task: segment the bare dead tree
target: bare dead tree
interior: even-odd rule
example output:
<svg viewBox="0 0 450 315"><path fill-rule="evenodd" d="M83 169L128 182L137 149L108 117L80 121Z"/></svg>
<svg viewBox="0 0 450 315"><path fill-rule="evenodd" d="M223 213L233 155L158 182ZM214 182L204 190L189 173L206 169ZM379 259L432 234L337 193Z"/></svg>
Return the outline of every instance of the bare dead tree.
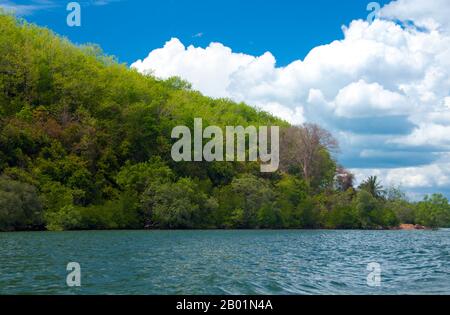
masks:
<svg viewBox="0 0 450 315"><path fill-rule="evenodd" d="M281 168L286 171L293 167L297 167L300 168L305 180L309 181L314 172L313 173L313 168L319 156L321 150L325 149L332 153L337 152L339 148L337 140L326 130L315 124L308 124L310 123L300 126L296 126L283 129L281 133L280 152Z"/></svg>

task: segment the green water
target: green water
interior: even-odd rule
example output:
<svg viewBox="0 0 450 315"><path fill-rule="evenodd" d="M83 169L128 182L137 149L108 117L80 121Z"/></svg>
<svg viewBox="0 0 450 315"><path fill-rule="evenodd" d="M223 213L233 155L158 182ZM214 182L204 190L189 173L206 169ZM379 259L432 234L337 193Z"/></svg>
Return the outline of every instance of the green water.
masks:
<svg viewBox="0 0 450 315"><path fill-rule="evenodd" d="M0 294L7 294L450 294L450 230L433 231L117 231L61 232L0 233ZM66 285L66 267L68 262L78 262L81 266L81 287L71 288ZM367 265L372 261L381 265L381 281L379 287L370 287L367 282Z"/></svg>

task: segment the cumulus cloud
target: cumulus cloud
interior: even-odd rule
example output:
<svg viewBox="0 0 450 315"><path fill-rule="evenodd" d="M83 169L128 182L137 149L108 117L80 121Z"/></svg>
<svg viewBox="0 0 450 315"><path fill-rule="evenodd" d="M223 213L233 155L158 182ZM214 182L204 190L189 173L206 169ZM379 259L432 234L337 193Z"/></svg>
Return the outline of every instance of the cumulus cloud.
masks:
<svg viewBox="0 0 450 315"><path fill-rule="evenodd" d="M384 184L387 185L400 187L407 190L411 199L417 199L422 198L424 193L433 193L440 192L449 195L450 193L450 163L448 163L448 159L431 164L413 167L408 167L384 169L352 169L352 171L359 182L371 175L375 175L383 179Z"/></svg>
<svg viewBox="0 0 450 315"><path fill-rule="evenodd" d="M450 141L448 136L450 132L450 32L447 18L450 11L450 5L447 0L427 1L425 6L418 0L397 0L382 8L383 19L370 23L358 19L343 27L344 38L312 49L303 60L296 60L284 67L277 67L275 58L269 51L259 57L235 52L219 43L212 43L206 48L185 46L177 39L172 39L161 48L151 51L147 58L136 62L131 66L142 72L153 72L156 76L164 78L176 75L190 81L195 89L214 97L228 97L268 111L295 124L307 121L318 123L329 129L339 138L343 153L339 159L359 174L378 173L388 182L408 183L409 188L426 188L430 185L440 187L450 184L447 180L450 176Z"/></svg>
<svg viewBox="0 0 450 315"><path fill-rule="evenodd" d="M367 84L364 80L360 80L360 81L352 83L340 90L335 99L335 111L336 115L352 118L357 117L369 117L401 115L412 111L412 107L407 101L406 97L399 93L386 90L378 83Z"/></svg>
<svg viewBox="0 0 450 315"><path fill-rule="evenodd" d="M390 3L383 8L381 12L381 16L387 18L397 19L401 21L412 21L416 26L423 27L430 29L438 29L449 32L450 30L450 22L449 18L450 12L450 7L447 0L433 0L429 1L417 0L398 0Z"/></svg>
<svg viewBox="0 0 450 315"><path fill-rule="evenodd" d="M231 49L219 43L212 43L206 48L196 48L192 46L185 47L177 38L173 38L165 44L163 48L154 50L143 60L139 60L132 64L132 66L142 72L151 72L158 77L167 78L173 76L180 76L192 83L193 87L212 97L224 97L228 96L226 89L230 82L231 75L241 67L246 66L256 58L248 55L233 53Z"/></svg>

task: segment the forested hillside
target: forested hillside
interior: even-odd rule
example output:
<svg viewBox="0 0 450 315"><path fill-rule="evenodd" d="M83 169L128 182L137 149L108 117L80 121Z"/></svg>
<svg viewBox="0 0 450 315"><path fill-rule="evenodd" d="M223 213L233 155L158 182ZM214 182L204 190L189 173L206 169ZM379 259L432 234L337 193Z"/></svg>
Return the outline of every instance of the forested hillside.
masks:
<svg viewBox="0 0 450 315"><path fill-rule="evenodd" d="M180 228L377 228L397 226L400 222L422 224L428 226L450 226L450 207L443 195L434 195L417 204L409 202L400 190L392 188L383 190L376 178L370 178L358 188L353 188L353 176L336 163L337 144L330 133L315 125L292 126L262 111L224 99L212 99L192 90L189 84L177 78L162 80L140 74L106 55L95 45L77 46L45 29L0 13L0 231L34 230ZM171 131L175 126L184 125L192 128L195 116L203 119L203 125L281 126L281 167L277 173L262 174L257 162L174 162L171 158Z"/></svg>

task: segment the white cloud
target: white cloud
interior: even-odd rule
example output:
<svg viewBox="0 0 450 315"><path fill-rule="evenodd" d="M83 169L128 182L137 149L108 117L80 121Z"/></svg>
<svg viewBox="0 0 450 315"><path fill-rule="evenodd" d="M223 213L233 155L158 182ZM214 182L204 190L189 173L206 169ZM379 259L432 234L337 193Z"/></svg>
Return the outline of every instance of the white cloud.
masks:
<svg viewBox="0 0 450 315"><path fill-rule="evenodd" d="M270 113L274 113L278 117L297 125L300 125L306 122L304 115L303 109L302 107L298 107L291 109L279 103L273 102L269 102L261 105L260 109Z"/></svg>
<svg viewBox="0 0 450 315"><path fill-rule="evenodd" d="M430 147L434 147L434 150L439 150L450 151L450 125L444 125L432 123L421 123L412 133L406 136L392 139L388 142L393 143L419 147L422 146Z"/></svg>
<svg viewBox="0 0 450 315"><path fill-rule="evenodd" d="M384 89L380 84L376 83L368 84L363 80L352 83L339 91L335 99L335 111L336 115L352 118L355 117L370 117L377 116L400 115L410 112L412 112L413 108L407 101L406 97L396 92L392 92Z"/></svg>
<svg viewBox="0 0 450 315"><path fill-rule="evenodd" d="M354 169L350 170L355 174L357 184L360 183L369 176L374 175L378 177L382 181L385 186L399 186L408 191L411 198L417 200L422 199L425 194L430 193L435 193L439 192L448 194L450 185L450 163L441 161L428 165L414 167L410 167L387 169Z"/></svg>
<svg viewBox="0 0 450 315"><path fill-rule="evenodd" d="M344 39L313 48L303 60L296 60L284 67L277 67L275 57L269 52L259 56L237 53L219 43L212 43L206 48L186 47L177 39L172 39L162 48L153 50L146 59L135 62L132 66L143 72L152 71L158 77L180 76L190 81L195 89L214 97L229 97L263 109L296 124L308 121L320 123L338 136L344 153L341 159L347 162L349 167L357 167L360 174L377 171L383 173L386 180L407 183L411 187L427 187L431 185L448 185L449 172L439 177L439 171L448 171L450 144L448 137L450 133L450 35L447 17L450 13L450 3L446 0L426 1L427 9L417 0L399 0L381 9L383 16L400 20L412 20L416 26L407 23L402 25L390 20L376 20L371 24L358 19L343 29ZM391 170L382 171L388 164ZM424 30L415 26L429 28Z"/></svg>
<svg viewBox="0 0 450 315"><path fill-rule="evenodd" d="M154 50L143 60L139 60L132 64L132 66L142 72L152 71L156 76L163 78L167 78L171 76L179 76L191 82L195 88L212 97L224 97L228 96L226 89L230 82L230 76L241 67L249 64L256 57L234 53L228 48L219 43L212 43L206 48L196 48L192 46L186 47L177 38L173 38L165 44L163 48Z"/></svg>
<svg viewBox="0 0 450 315"><path fill-rule="evenodd" d="M384 7L381 12L382 17L398 19L403 21L408 20L413 21L417 26L424 27L431 29L440 29L446 31L450 31L450 22L449 18L450 14L450 8L448 0L430 0L426 1L422 0L398 0L392 2Z"/></svg>

